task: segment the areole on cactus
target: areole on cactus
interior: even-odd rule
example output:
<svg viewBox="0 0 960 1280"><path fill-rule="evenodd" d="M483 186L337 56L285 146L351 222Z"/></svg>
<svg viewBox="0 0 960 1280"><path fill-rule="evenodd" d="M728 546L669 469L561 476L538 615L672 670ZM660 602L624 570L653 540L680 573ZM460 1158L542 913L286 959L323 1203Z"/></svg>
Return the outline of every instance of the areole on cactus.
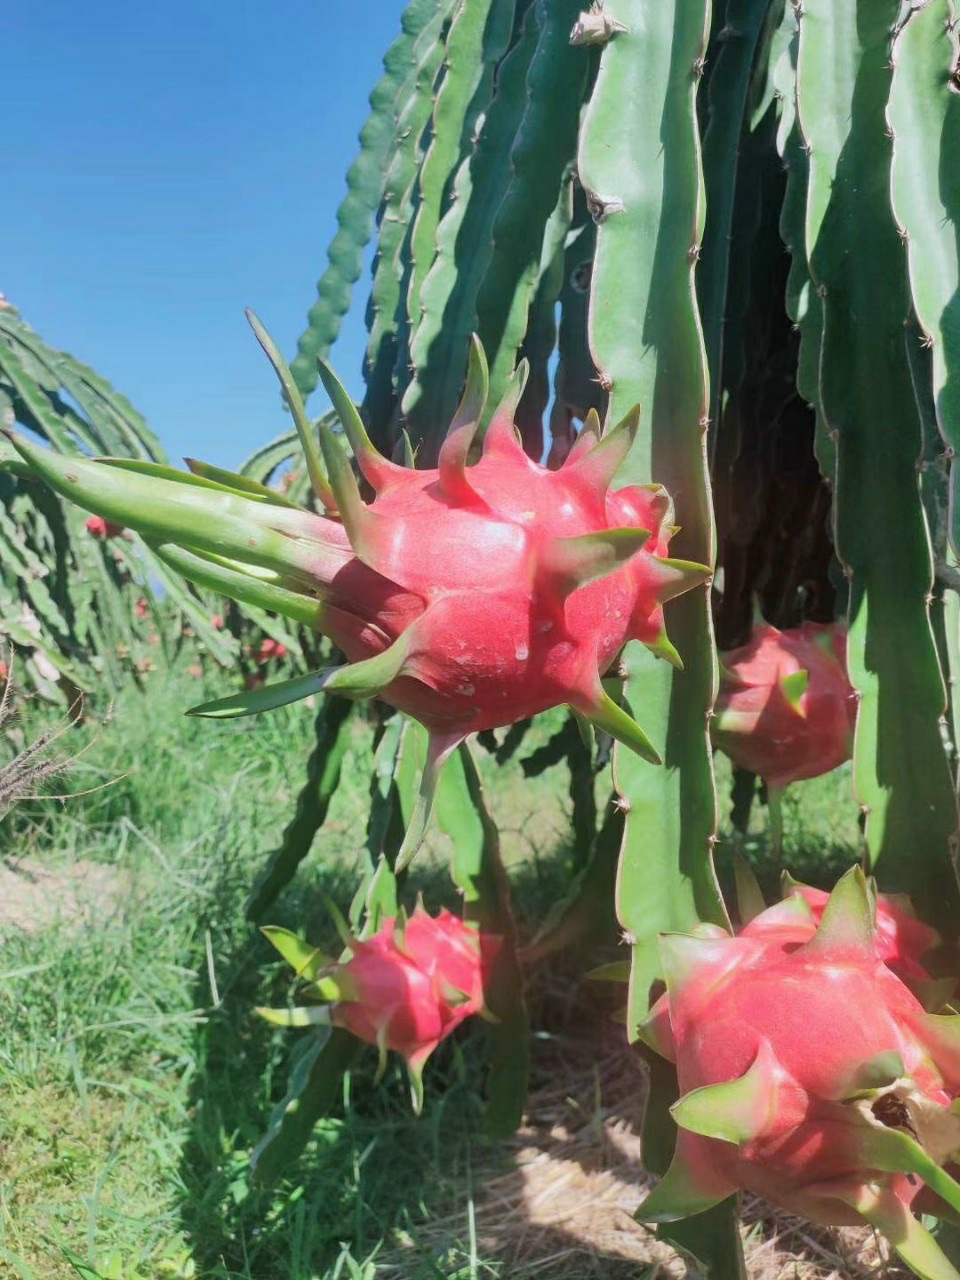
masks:
<svg viewBox="0 0 960 1280"><path fill-rule="evenodd" d="M836 1225L869 1222L886 1234L903 1258L922 1275L955 1275L912 1209L948 1215L960 1213L960 1186L943 1167L960 1155L960 1016L930 1014L878 955L874 898L861 871L855 867L837 884L815 929L798 934L793 915L810 911L797 895L760 915L736 938L713 926L700 926L692 935L662 935L660 947L667 988L641 1032L650 1046L676 1064L681 1097L671 1109L680 1131L673 1164L638 1214L645 1221L668 1221L701 1211L743 1188L815 1222Z"/></svg>
<svg viewBox="0 0 960 1280"><path fill-rule="evenodd" d="M263 930L267 937L307 984L302 994L318 1003L286 1010L260 1009L261 1016L281 1025L331 1025L344 1028L361 1040L378 1048L382 1075L388 1050L397 1051L406 1061L416 1110L423 1104L422 1069L431 1052L469 1016L484 1012L484 980L500 948L500 938L481 933L445 909L434 918L420 903L412 914L385 918L374 933L365 938L354 937L340 920L346 955L337 962L286 930L272 927Z"/></svg>
<svg viewBox="0 0 960 1280"><path fill-rule="evenodd" d="M191 475L153 464L62 457L14 436L14 444L33 470L66 497L137 530L182 575L234 598L285 614L326 634L346 654L349 663L195 708L198 714L227 717L269 709L317 692L336 692L352 698L379 697L425 724L431 739L420 803L410 827L401 865L419 844L439 768L451 751L472 732L502 726L563 703L652 762L660 758L641 728L605 689L602 680L627 640L639 639L660 657L679 663L664 629L662 604L708 579L708 568L666 556L673 529L670 499L660 486L610 487L637 431L638 408L601 437L599 419L592 413L560 470L550 471L525 455L512 421L526 378L522 365L489 422L478 461L468 466L486 401L488 378L482 347L473 339L462 402L451 424L435 469L420 470L385 459L374 449L353 402L329 368L321 362L321 376L374 500L365 502L341 443L328 428L319 427L319 444L282 357L257 320L250 322L276 370L298 428L314 490L326 513L320 516L245 478L192 462Z"/></svg>

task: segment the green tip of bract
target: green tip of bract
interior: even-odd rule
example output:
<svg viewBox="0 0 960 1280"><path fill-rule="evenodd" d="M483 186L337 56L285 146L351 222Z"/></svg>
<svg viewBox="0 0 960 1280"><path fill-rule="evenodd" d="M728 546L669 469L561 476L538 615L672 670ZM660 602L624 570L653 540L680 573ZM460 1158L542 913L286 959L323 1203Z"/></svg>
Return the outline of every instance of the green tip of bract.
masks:
<svg viewBox="0 0 960 1280"><path fill-rule="evenodd" d="M472 505L479 500L467 478L467 468L469 453L485 407L489 385L489 374L483 349L476 335L471 335L466 382L462 398L440 450L438 458L438 474L441 487L449 498L461 500Z"/></svg>
<svg viewBox="0 0 960 1280"><path fill-rule="evenodd" d="M681 1220L703 1212L731 1196L736 1189L718 1180L713 1182L697 1175L692 1166L684 1158L679 1142L678 1148L665 1176L640 1206L635 1215L640 1222L663 1223Z"/></svg>
<svg viewBox="0 0 960 1280"><path fill-rule="evenodd" d="M561 595L566 595L584 585L617 571L644 547L650 536L649 531L635 528L614 528L576 536L555 538L544 550L538 568L552 579Z"/></svg>
<svg viewBox="0 0 960 1280"><path fill-rule="evenodd" d="M805 947L810 951L856 948L873 952L875 925L875 900L870 891L863 870L857 866L852 868L840 879L830 895L817 930Z"/></svg>
<svg viewBox="0 0 960 1280"><path fill-rule="evenodd" d="M380 488L388 481L396 466L380 454L370 439L355 403L331 367L319 357L317 363L321 380L364 477L375 490ZM331 465L327 459L328 470Z"/></svg>
<svg viewBox="0 0 960 1280"><path fill-rule="evenodd" d="M292 415L306 462L308 472L314 492L326 509L331 511L336 509L334 495L317 447L315 430L307 414L303 400L288 365L271 336L253 311L247 307L245 314L257 339L272 365L280 383L283 395Z"/></svg>
<svg viewBox="0 0 960 1280"><path fill-rule="evenodd" d="M797 714L803 715L802 699L807 690L809 682L809 672L805 670L799 670L779 679L779 688L785 699Z"/></svg>
<svg viewBox="0 0 960 1280"><path fill-rule="evenodd" d="M300 977L308 981L314 981L322 970L332 967L335 963L332 958L297 935L286 929L276 926L262 926L261 932Z"/></svg>
<svg viewBox="0 0 960 1280"><path fill-rule="evenodd" d="M662 764L662 757L637 722L601 688L597 701L591 705L583 705L577 708L591 721L595 728L604 732L653 764Z"/></svg>
<svg viewBox="0 0 960 1280"><path fill-rule="evenodd" d="M768 1041L762 1040L753 1064L739 1079L695 1089L681 1097L671 1108L671 1113L679 1126L697 1134L739 1145L753 1140L767 1128L775 1112L777 1096L775 1057Z"/></svg>

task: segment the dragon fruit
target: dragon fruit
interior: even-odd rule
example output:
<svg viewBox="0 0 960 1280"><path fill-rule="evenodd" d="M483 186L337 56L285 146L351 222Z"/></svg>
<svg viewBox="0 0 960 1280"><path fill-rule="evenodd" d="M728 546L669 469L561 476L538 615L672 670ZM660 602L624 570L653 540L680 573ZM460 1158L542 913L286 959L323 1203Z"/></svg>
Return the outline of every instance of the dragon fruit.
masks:
<svg viewBox="0 0 960 1280"><path fill-rule="evenodd" d="M850 758L858 698L846 675L846 632L842 626L807 623L782 632L771 626L759 627L746 645L721 655L721 685L711 726L712 742L738 765L762 777L771 789L780 790L790 782L820 776Z"/></svg>
<svg viewBox="0 0 960 1280"><path fill-rule="evenodd" d="M442 760L471 733L503 726L563 703L644 756L659 763L658 753L632 717L609 695L601 680L627 641L640 640L659 656L680 664L664 630L662 603L708 579L707 568L666 556L673 529L670 499L660 486L610 488L637 430L638 410L603 436L594 413L559 470L550 471L527 457L512 425L525 374L520 369L486 429L478 461L467 466L484 411L488 379L482 348L473 340L463 398L434 468L421 470L388 461L373 448L353 402L328 368L320 364L323 380L374 500L364 501L348 458L330 429L320 428L320 447L281 357L259 323L251 319L258 337L274 364L301 434L313 487L327 515L304 511L276 492L200 464L181 479L169 468L60 457L17 437L13 442L32 467L67 497L138 529L169 564L190 578L234 598L285 614L326 634L346 654L349 664L196 708L197 713L218 716L245 714L326 690L355 698L376 696L421 721L431 735L421 808L426 811Z"/></svg>
<svg viewBox="0 0 960 1280"><path fill-rule="evenodd" d="M666 1222L697 1213L743 1189L820 1224L843 1225L869 1222L887 1233L901 1255L925 1275L954 1275L910 1207L933 1213L960 1211L960 1185L942 1168L960 1152L960 1118L953 1104L960 1091L960 1016L930 1014L878 956L874 899L858 867L838 882L814 931L804 934L796 920L810 909L798 895L760 914L735 939L715 926L700 926L693 935L661 935L660 948L667 988L640 1032L653 1049L676 1063L680 1097L671 1109L680 1131L674 1159L662 1182L640 1208L641 1219Z"/></svg>
<svg viewBox="0 0 960 1280"><path fill-rule="evenodd" d="M304 945L284 930L266 929L265 933L302 976L312 979L305 994L330 1003L325 1009L309 1011L330 1024L342 1028L380 1050L382 1068L388 1050L397 1051L406 1061L418 1109L422 1098L422 1069L428 1057L465 1019L484 1010L484 979L500 948L500 939L479 932L445 909L434 918L420 904L410 916L384 918L376 932L362 940L347 935L348 958L337 962ZM260 1010L274 1021L296 1021L283 1016L283 1011Z"/></svg>

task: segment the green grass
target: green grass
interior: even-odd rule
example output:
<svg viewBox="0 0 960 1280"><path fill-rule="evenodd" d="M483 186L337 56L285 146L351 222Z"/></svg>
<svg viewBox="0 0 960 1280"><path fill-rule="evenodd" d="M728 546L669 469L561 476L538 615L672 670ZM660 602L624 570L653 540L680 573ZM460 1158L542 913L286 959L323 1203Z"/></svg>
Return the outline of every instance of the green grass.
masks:
<svg viewBox="0 0 960 1280"><path fill-rule="evenodd" d="M442 1047L430 1065L425 1115L414 1121L401 1072L392 1064L382 1085L374 1086L375 1053L364 1054L345 1080L342 1106L316 1129L304 1155L279 1186L267 1191L252 1184L248 1157L284 1090L297 1034L268 1027L252 1013L254 1005L282 1001L289 986L285 967L243 916L245 893L289 815L311 740L311 713L298 707L249 721L215 724L183 718L182 709L199 698L196 681L159 675L146 696L130 690L103 725L74 730L59 745L71 751L93 742L67 778L73 790L112 785L71 801L28 803L0 823L0 851L67 868L81 858L114 867L126 886L120 902L105 900L92 928L65 921L36 935L10 933L0 966L0 1278L150 1280L156 1277L261 1280L363 1280L376 1274L377 1258L401 1240L409 1248L411 1278L454 1280L501 1274L495 1261L480 1257L471 1236L472 1169L493 1159L481 1136L481 1029ZM536 919L561 894L570 874L564 770L554 766L532 784L513 763L503 771L494 798L508 860L517 866L520 907ZM310 858L270 915L275 923L306 929L319 942L332 941L323 895L349 902L364 825L370 734L359 722L334 807ZM821 880L825 864L851 861L857 826L835 776L800 789L786 816L789 858L802 850ZM444 839L435 838L421 875L432 904L451 891L441 868ZM419 1242L425 1225L438 1214L460 1223L439 1255ZM764 869L761 812L746 851Z"/></svg>

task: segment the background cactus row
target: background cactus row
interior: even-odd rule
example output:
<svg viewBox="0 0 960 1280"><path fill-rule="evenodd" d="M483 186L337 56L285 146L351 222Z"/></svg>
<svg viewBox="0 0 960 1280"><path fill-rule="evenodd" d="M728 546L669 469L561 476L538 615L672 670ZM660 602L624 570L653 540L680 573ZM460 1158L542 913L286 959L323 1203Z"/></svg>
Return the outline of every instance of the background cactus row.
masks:
<svg viewBox="0 0 960 1280"><path fill-rule="evenodd" d="M229 669L241 664L249 677L257 678L264 638L282 646L295 668L309 639L259 610L241 608L190 586L147 546L126 531L91 518L30 478L5 441L0 444L0 643L5 667L7 644L17 646L19 686L71 704L78 692L115 691L127 680L143 681L153 669L180 660L195 666L206 660ZM101 376L66 353L51 348L23 320L12 305L0 306L0 412L4 425L24 428L64 455L108 455L134 466L139 462L167 464L166 454L140 413ZM290 441L278 441L256 452L248 463L251 476L272 475L291 453Z"/></svg>

